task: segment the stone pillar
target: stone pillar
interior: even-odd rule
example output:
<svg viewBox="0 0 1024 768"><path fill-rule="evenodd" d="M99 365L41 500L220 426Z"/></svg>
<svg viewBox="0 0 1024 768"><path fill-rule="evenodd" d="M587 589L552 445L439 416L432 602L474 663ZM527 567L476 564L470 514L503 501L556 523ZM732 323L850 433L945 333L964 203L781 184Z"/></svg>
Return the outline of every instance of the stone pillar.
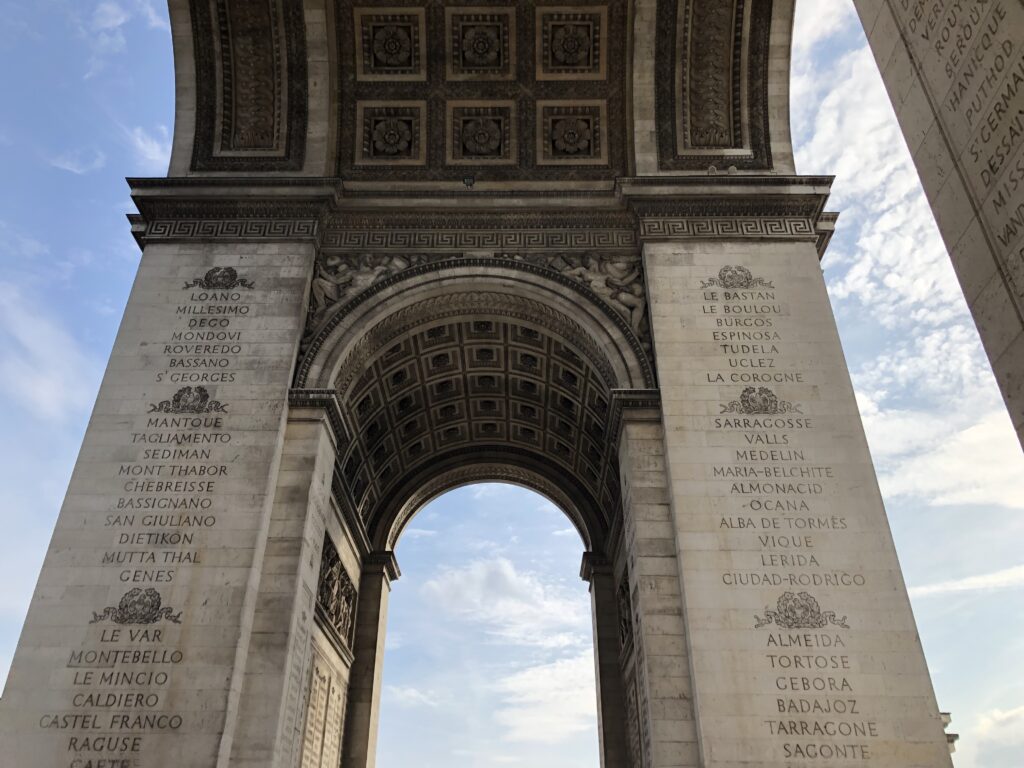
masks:
<svg viewBox="0 0 1024 768"><path fill-rule="evenodd" d="M326 415L321 408L290 408L261 576L244 681L238 731L232 746L231 767L293 766L302 745L297 737L304 724L303 693L309 677L310 653L321 555L329 508L336 443Z"/></svg>
<svg viewBox="0 0 1024 768"><path fill-rule="evenodd" d="M589 583L592 603L593 635L598 706L598 726L602 768L630 768L628 745L626 739L626 721L623 688L623 678L620 659L620 625L616 594L616 584L612 565L604 558L589 552L584 554L580 576Z"/></svg>
<svg viewBox="0 0 1024 768"><path fill-rule="evenodd" d="M938 224L1022 444L1024 440L1024 6L1017 0L917 0L854 0L864 28Z"/></svg>
<svg viewBox="0 0 1024 768"><path fill-rule="evenodd" d="M85 764L101 757L110 765L155 768L226 764L236 723L270 524L271 508L284 435L285 403L304 319L305 297L313 266L312 244L180 243L147 244L13 662L2 705L4 762L27 766Z"/></svg>
<svg viewBox="0 0 1024 768"><path fill-rule="evenodd" d="M898 768L951 766L942 725L886 518L813 241L696 240L646 243L644 251L662 399L665 455L686 615L703 768L749 765L770 768L815 764L868 764Z"/></svg>
<svg viewBox="0 0 1024 768"><path fill-rule="evenodd" d="M665 459L665 445L661 417L656 400L643 407L624 408L619 450L624 516L623 549L626 561L626 586L620 609L630 615L627 624L632 650L625 659L627 711L634 765L640 768L696 768L700 765L692 699L688 648L679 581L679 568Z"/></svg>
<svg viewBox="0 0 1024 768"><path fill-rule="evenodd" d="M342 768L374 768L376 757L376 743L378 731L387 617L387 607L391 581L399 578L400 572L392 552L380 552L369 555L364 563L360 581L353 652L354 660L351 670L342 757Z"/></svg>

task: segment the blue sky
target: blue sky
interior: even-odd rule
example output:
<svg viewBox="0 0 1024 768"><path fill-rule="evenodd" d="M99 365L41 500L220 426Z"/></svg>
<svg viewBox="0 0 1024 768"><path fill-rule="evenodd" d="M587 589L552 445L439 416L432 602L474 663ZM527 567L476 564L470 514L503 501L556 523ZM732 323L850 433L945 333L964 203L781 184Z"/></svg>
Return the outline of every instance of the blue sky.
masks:
<svg viewBox="0 0 1024 768"><path fill-rule="evenodd" d="M824 268L941 707L952 711L961 736L957 768L1019 768L1024 740L1024 460L849 0L802 0L798 13L793 85L793 116L799 171L838 175L830 207L843 213ZM0 681L8 665L139 258L123 215L132 209L123 176L165 173L173 115L173 71L165 8L159 0L0 0L0 89L8 106L0 114L0 483ZM391 597L380 768L405 768L413 734L423 739L415 765L597 767L588 595L578 576L580 541L550 504L520 489L487 485L449 493L421 512L397 549L404 574Z"/></svg>

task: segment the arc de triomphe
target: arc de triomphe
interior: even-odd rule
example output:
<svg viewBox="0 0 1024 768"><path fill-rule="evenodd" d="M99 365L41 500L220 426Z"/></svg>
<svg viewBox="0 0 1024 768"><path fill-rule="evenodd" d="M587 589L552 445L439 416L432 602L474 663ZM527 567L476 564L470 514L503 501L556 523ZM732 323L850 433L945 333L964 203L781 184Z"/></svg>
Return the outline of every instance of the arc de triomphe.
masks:
<svg viewBox="0 0 1024 768"><path fill-rule="evenodd" d="M608 768L860 766L899 768L950 766L947 745L818 263L837 219L825 209L831 179L796 175L787 119L793 0L587 0L519 3L400 0L170 0L177 83L175 143L168 178L131 180L142 261L0 704L4 763L29 768L372 767L374 756L389 585L400 573L392 550L408 520L432 497L464 483L498 479L539 490L565 511L587 544L581 572L592 592L602 765ZM1024 235L1024 7L1019 0L856 0L864 23L1018 430L1024 425L1021 240Z"/></svg>

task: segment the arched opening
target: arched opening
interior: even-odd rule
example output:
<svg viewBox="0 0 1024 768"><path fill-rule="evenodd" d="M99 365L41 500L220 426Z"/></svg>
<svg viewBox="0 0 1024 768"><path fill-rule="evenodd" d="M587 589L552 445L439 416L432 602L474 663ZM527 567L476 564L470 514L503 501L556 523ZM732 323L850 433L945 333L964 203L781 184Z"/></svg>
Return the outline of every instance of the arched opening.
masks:
<svg viewBox="0 0 1024 768"><path fill-rule="evenodd" d="M596 714L595 667L589 590L577 575L584 544L572 521L549 499L528 488L506 484L473 484L449 491L427 503L405 527L394 550L404 572L390 594L377 759L378 768L513 765L556 766L567 768L595 768L600 764Z"/></svg>
<svg viewBox="0 0 1024 768"><path fill-rule="evenodd" d="M315 303L297 382L310 397L326 397L336 405L332 495L347 529L357 529L367 555L350 560L359 605L354 611L342 764L354 768L371 764L380 744L399 751L383 756L398 766L413 759L400 751L406 739L383 739L383 705L401 722L405 707L419 706L421 719L401 729L426 727L448 762L486 765L438 735L463 732L454 721L432 729L423 724L459 714L431 698L429 682L415 681L397 660L394 683L383 671L388 638L432 673L443 675L444 659L454 665L444 690L465 689L457 704L477 701L471 725L479 730L479 744L507 742L534 764L564 740L569 757L557 764L624 766L637 747L636 718L628 718L625 690L633 687L628 571L625 555L618 439L624 396L650 384L649 365L635 332L643 307L619 309L587 288L636 263L636 255L619 253L604 260L580 260L579 271L598 275L592 281L555 280L547 271L511 258L426 260L421 269L410 269L407 257L375 256L378 268L397 258L403 264L397 278L381 269L376 280L353 295L324 294L330 304ZM548 557L536 540L523 549L522 563L464 547L457 560L411 561L412 577L405 584L402 541L410 552L452 543L452 535L433 535L417 516L424 508L472 493L473 488L502 488L546 512L549 538L562 554ZM393 601L402 594L412 613L419 613L429 629L388 632ZM471 653L452 652L453 636L505 666L470 675ZM496 516L487 517L504 532L504 545L511 546L523 523L514 512ZM521 591L513 598L514 627L500 611L502 588ZM567 720L563 729L541 727L546 706ZM410 651L407 635L422 636L425 647ZM569 587L581 575L590 585ZM464 622L466 635L450 633ZM544 692L555 681L562 687Z"/></svg>

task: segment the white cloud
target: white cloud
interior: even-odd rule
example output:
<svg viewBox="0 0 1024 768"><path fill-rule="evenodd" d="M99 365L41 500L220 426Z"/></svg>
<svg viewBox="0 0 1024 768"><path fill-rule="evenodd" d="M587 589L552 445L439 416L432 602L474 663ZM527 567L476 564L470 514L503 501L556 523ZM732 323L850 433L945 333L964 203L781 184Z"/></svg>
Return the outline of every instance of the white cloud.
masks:
<svg viewBox="0 0 1024 768"><path fill-rule="evenodd" d="M995 572L911 588L909 592L912 598L941 595L962 592L986 592L1020 588L1024 586L1024 564Z"/></svg>
<svg viewBox="0 0 1024 768"><path fill-rule="evenodd" d="M159 175L166 174L170 162L171 150L171 138L167 127L162 125L158 127L155 135L138 126L130 129L121 127L137 161L147 173Z"/></svg>
<svg viewBox="0 0 1024 768"><path fill-rule="evenodd" d="M159 12L150 0L135 0L135 6L139 14L146 20L147 24L150 28L161 29L170 32L170 24L169 22L166 3L162 3L163 12Z"/></svg>
<svg viewBox="0 0 1024 768"><path fill-rule="evenodd" d="M593 729L596 713L595 670L593 652L583 652L569 658L531 667L501 679L497 686L503 697L503 703L494 716L504 730L504 739L508 741L552 744L563 741L577 734Z"/></svg>
<svg viewBox="0 0 1024 768"><path fill-rule="evenodd" d="M980 715L975 728L965 738L969 738L974 742L972 751L976 754L978 768L1020 768L1024 751L1024 705L1007 710L993 709Z"/></svg>
<svg viewBox="0 0 1024 768"><path fill-rule="evenodd" d="M856 23L856 19L850 0L816 0L812 3L805 1L797 4L798 11L795 16L793 34L793 44L795 56L805 55L815 46L832 36Z"/></svg>
<svg viewBox="0 0 1024 768"><path fill-rule="evenodd" d="M62 325L43 310L41 302L27 299L15 285L0 282L0 389L24 404L38 417L47 421L60 422L73 415L82 413L91 407L100 370L95 360L91 359Z"/></svg>
<svg viewBox="0 0 1024 768"><path fill-rule="evenodd" d="M102 151L93 150L91 151L71 151L48 157L47 162L54 167L78 175L84 175L102 169L106 164L106 156Z"/></svg>
<svg viewBox="0 0 1024 768"><path fill-rule="evenodd" d="M35 261L49 253L49 249L47 245L32 237L21 233L12 228L7 222L0 220L0 255L9 264L22 263L28 261Z"/></svg>
<svg viewBox="0 0 1024 768"><path fill-rule="evenodd" d="M884 469L880 474L880 484L886 496L914 496L938 505L972 504L977 505L996 505L1016 509L1024 509L1024 476L1020 446L1005 410L1000 409L986 414L978 421L944 437L919 452L901 459L890 469ZM920 424L922 435L942 424L937 413L916 415L907 422Z"/></svg>
<svg viewBox="0 0 1024 768"><path fill-rule="evenodd" d="M410 686L397 686L389 685L385 687L385 694L392 700L402 706L407 707L423 707L436 708L438 704L437 698L433 693L425 692Z"/></svg>
<svg viewBox="0 0 1024 768"><path fill-rule="evenodd" d="M565 528L553 532L552 535L559 537L566 537L579 536L578 531L574 528Z"/></svg>
<svg viewBox="0 0 1024 768"><path fill-rule="evenodd" d="M435 530L416 528L407 528L402 531L402 536L414 539L435 537L437 535L437 531Z"/></svg>
<svg viewBox="0 0 1024 768"><path fill-rule="evenodd" d="M797 160L801 171L822 171L837 175L830 205L843 211L840 227L848 231L855 252L826 256L825 265L830 274L830 294L838 301L854 299L867 307L879 321L891 328L909 321L919 325L943 323L962 313L962 296L903 138L896 123L873 56L865 45L839 58L831 68L817 69L818 87L828 88L816 113L803 115L811 132L809 138L797 146Z"/></svg>
<svg viewBox="0 0 1024 768"><path fill-rule="evenodd" d="M472 497L474 500L478 500L500 496L506 494L509 489L508 485L497 483L485 483L473 486Z"/></svg>
<svg viewBox="0 0 1024 768"><path fill-rule="evenodd" d="M131 0L130 6L113 0L104 0L96 5L86 20L82 22L76 13L79 34L86 40L90 50L89 66L83 78L90 79L102 70L108 57L123 52L127 46L125 28L134 18L141 18L149 28L161 29L169 32L170 28L167 13L158 11L152 0Z"/></svg>
<svg viewBox="0 0 1024 768"><path fill-rule="evenodd" d="M590 631L589 604L585 596L574 595L556 584L544 583L536 575L518 572L513 563L504 558L475 561L466 567L445 569L422 586L424 596L445 612L462 619L483 624L490 635L505 643L546 648L576 647L586 642Z"/></svg>

